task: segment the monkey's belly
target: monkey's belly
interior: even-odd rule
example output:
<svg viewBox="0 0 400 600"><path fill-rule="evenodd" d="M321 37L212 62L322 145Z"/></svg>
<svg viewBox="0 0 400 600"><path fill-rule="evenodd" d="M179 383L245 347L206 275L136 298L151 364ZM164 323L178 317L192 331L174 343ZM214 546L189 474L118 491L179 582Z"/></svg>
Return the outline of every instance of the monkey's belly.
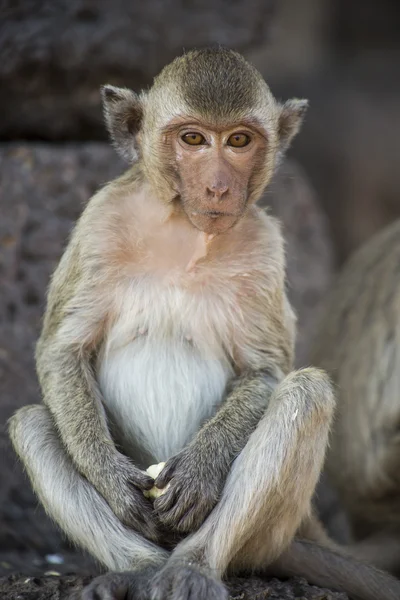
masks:
<svg viewBox="0 0 400 600"><path fill-rule="evenodd" d="M188 443L203 422L213 414L220 403L228 380L232 375L231 368L227 362L219 359L204 359L192 345L172 340L154 340L145 337L136 339L122 348L108 350L105 354L100 356L97 367L98 379L106 407L117 430L125 449L130 449L129 454L136 453L135 449L140 451L138 456L132 456L140 461L140 455L148 455L154 462L160 462L175 454Z"/></svg>

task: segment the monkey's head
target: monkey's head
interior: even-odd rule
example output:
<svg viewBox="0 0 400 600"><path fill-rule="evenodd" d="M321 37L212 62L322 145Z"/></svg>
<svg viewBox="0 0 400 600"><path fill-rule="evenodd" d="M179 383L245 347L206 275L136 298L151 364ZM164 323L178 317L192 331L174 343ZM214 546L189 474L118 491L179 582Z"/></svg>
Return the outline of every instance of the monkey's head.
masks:
<svg viewBox="0 0 400 600"><path fill-rule="evenodd" d="M282 105L277 103L259 72L240 55L230 50L218 48L192 51L176 59L157 76L151 89L138 95L128 89L104 86L102 90L106 122L113 141L120 154L131 161L141 160L144 175L159 197L182 208L193 225L200 230L209 233L220 233L232 227L242 215L248 205L257 201L271 177L276 164L299 129L307 106L307 101L294 99Z"/></svg>

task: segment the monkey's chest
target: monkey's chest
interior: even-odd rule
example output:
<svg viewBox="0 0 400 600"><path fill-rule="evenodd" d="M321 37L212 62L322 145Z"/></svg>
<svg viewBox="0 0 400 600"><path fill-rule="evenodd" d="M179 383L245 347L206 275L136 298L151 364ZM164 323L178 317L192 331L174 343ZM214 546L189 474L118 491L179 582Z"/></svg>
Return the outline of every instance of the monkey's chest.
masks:
<svg viewBox="0 0 400 600"><path fill-rule="evenodd" d="M160 462L175 454L188 443L203 422L215 412L222 400L227 381L232 377L233 371L223 343L229 336L228 331L222 332L224 318L215 319L209 305L210 298L192 295L179 288L158 288L157 294L137 287L134 295L126 301L124 308L109 334L98 360L97 373L106 408L118 437L126 452L138 462L149 460Z"/></svg>

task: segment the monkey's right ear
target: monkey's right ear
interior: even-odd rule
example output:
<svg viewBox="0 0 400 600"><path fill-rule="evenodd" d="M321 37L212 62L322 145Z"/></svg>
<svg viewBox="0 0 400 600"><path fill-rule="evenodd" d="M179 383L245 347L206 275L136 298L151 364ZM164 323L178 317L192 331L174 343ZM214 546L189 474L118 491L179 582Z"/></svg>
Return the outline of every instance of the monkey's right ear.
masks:
<svg viewBox="0 0 400 600"><path fill-rule="evenodd" d="M121 88L110 85L106 85L101 88L104 114L107 128L114 146L119 154L125 159L132 162L138 159L138 149L136 137L141 127L143 116L143 106L141 98L134 92L126 88Z"/></svg>

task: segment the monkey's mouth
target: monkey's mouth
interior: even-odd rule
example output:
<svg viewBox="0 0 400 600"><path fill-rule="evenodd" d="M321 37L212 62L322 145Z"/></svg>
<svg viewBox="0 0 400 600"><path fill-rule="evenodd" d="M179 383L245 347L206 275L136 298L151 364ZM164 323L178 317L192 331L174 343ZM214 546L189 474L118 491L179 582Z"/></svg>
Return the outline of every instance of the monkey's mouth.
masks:
<svg viewBox="0 0 400 600"><path fill-rule="evenodd" d="M225 212L212 210L213 211L193 211L192 214L194 216L203 216L215 219L222 217L235 217L239 216L233 213L229 212Z"/></svg>
<svg viewBox="0 0 400 600"><path fill-rule="evenodd" d="M201 231L211 234L219 234L231 228L237 221L240 216L232 212L219 211L215 210L204 210L200 211L190 211L189 216L190 220L195 227Z"/></svg>

